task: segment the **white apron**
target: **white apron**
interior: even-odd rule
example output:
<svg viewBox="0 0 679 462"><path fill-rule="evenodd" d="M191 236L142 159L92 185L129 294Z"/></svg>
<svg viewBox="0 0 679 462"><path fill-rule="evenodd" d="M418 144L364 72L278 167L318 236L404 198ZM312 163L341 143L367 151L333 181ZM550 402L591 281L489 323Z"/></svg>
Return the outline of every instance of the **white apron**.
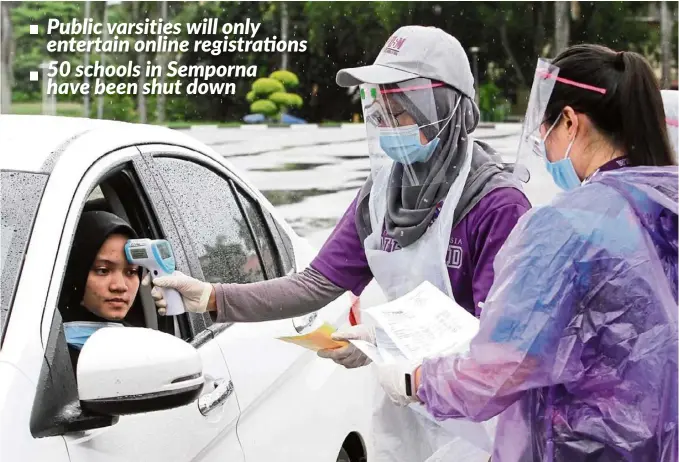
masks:
<svg viewBox="0 0 679 462"><path fill-rule="evenodd" d="M363 242L368 263L374 278L389 301L393 300L411 291L425 281L429 281L454 300L446 260L454 218L454 212L460 198L471 167L473 140L469 138L467 157L458 176L447 194L438 218L416 242L405 248L389 252L381 250L382 233L386 208L387 187L390 174L390 168L384 168L377 174L370 192L369 205L372 232ZM377 383L373 416L373 441L377 462L422 462L426 460L455 460L459 457L465 457L465 462L477 452L472 445L454 437L437 425L407 408L394 405Z"/></svg>

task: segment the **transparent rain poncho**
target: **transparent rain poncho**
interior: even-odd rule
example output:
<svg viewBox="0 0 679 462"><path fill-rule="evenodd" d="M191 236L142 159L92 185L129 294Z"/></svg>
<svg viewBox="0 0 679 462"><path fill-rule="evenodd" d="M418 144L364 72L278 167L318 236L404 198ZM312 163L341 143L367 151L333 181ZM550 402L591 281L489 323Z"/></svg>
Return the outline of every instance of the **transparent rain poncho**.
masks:
<svg viewBox="0 0 679 462"><path fill-rule="evenodd" d="M677 461L677 449L677 198L678 177L676 167L636 167L598 173L582 187L557 197L551 205L531 210L522 218L495 260L495 282L484 305L479 332L466 355L426 359L422 367L422 383L417 392L431 414L439 419L460 418L483 421L499 414L493 462L565 461Z"/></svg>

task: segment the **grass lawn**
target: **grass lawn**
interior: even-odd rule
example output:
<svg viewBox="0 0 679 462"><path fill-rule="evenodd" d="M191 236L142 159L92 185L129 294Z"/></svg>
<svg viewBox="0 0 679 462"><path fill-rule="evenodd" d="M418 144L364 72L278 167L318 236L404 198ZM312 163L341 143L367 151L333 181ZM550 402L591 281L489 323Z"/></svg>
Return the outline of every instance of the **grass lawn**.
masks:
<svg viewBox="0 0 679 462"><path fill-rule="evenodd" d="M242 125L249 125L238 121L229 121L225 122L202 120L196 121L169 121L162 124L170 128L179 129L187 129L192 126L201 125L216 125L221 128L232 127L238 127ZM13 103L10 111L14 114L27 115L38 115L42 113L42 102L24 102L20 103ZM57 116L83 117L83 104L75 102L57 102ZM341 126L342 122L332 121L324 121L318 124L320 127L337 127ZM268 125L274 127L287 127L288 125L269 123Z"/></svg>
<svg viewBox="0 0 679 462"><path fill-rule="evenodd" d="M42 113L42 102L24 102L22 103L12 103L11 107L11 111L13 114L28 115L38 115ZM56 107L58 116L82 117L83 113L83 106L81 103L71 102L57 102Z"/></svg>
<svg viewBox="0 0 679 462"><path fill-rule="evenodd" d="M217 125L221 127L236 127L242 124L239 122L228 122L222 123L214 121L206 121L170 121L163 124L171 128L189 128L193 125ZM23 102L21 103L13 103L11 107L11 113L21 115L38 115L42 114L42 102ZM75 102L57 102L57 116L83 117L83 104Z"/></svg>

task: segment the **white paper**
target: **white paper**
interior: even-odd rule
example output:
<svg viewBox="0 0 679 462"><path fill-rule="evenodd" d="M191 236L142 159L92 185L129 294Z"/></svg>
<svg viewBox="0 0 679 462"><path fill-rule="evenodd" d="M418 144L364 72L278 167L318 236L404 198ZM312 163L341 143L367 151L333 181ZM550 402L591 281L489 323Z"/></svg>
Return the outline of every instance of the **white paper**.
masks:
<svg viewBox="0 0 679 462"><path fill-rule="evenodd" d="M417 361L446 352L451 353L466 347L479 329L479 321L472 315L429 282L424 282L413 291L391 302L365 310L365 315L376 328L378 349L387 349L387 356L397 359L401 356L409 360Z"/></svg>

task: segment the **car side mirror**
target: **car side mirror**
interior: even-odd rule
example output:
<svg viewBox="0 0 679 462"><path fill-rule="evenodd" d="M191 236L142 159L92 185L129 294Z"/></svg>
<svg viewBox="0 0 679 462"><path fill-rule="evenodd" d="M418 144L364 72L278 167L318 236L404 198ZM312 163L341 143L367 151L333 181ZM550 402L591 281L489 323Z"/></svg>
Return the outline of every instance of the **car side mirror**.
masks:
<svg viewBox="0 0 679 462"><path fill-rule="evenodd" d="M204 385L201 358L196 349L177 337L152 329L131 327L107 327L97 330L86 342L79 356L77 370L78 393L82 409L104 415L116 416L164 410L186 405L197 399Z"/></svg>

